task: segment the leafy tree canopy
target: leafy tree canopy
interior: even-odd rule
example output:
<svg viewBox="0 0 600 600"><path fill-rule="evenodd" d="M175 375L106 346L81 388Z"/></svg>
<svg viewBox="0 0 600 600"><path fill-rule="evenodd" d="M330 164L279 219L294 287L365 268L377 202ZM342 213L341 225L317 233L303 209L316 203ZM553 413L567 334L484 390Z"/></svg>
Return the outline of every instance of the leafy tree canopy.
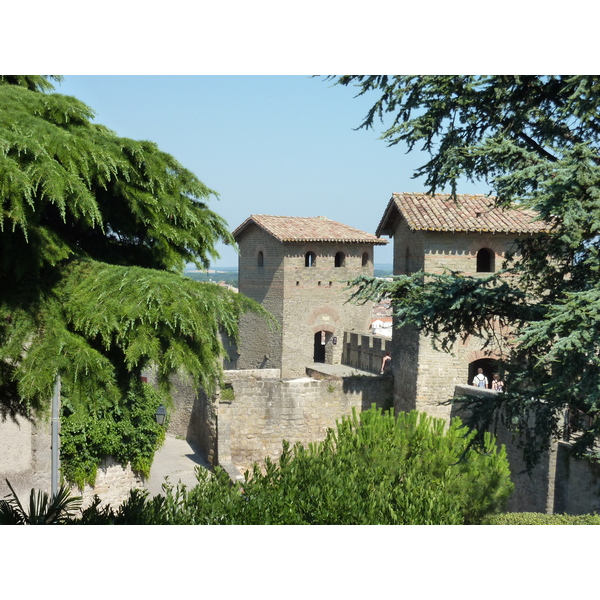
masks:
<svg viewBox="0 0 600 600"><path fill-rule="evenodd" d="M56 375L61 374L66 404L72 412L89 415L109 408L118 419L119 406L138 383L143 369L156 365L162 389L167 391L169 375L181 368L210 390L220 375L221 331L236 337L238 317L244 310L263 310L248 298L211 284L194 282L182 274L187 262L204 269L217 254L216 243L235 243L224 220L208 208L208 199L215 193L152 142L121 138L105 127L93 122L94 112L77 99L51 92L50 77L4 76L0 78L0 310L0 395L3 413L47 405Z"/></svg>
<svg viewBox="0 0 600 600"><path fill-rule="evenodd" d="M517 256L508 257L503 271L486 278L474 278L455 273L425 277L421 274L397 277L389 284L363 279L358 282L357 298L377 298L386 293L393 296L399 321L416 325L449 351L459 335L482 335L508 355L505 366L508 389L502 400L506 420L525 426L526 456L533 461L552 435L562 435L564 409L570 408L571 415L587 415L586 419L570 421L573 431L586 425L574 445L575 453L593 452L600 433L600 420L594 417L600 408L600 82L599 76L341 76L335 82L358 89L358 95L374 93L374 103L360 127L373 128L378 118L392 120L381 136L390 145L406 143L409 151L419 148L428 152L430 159L414 173L426 177L427 193L448 189L458 194L461 177L481 183L501 207L515 204L536 210L550 225L550 232L520 242ZM474 409L472 424L488 425L492 414L485 403L470 406ZM498 320L515 335L498 336Z"/></svg>

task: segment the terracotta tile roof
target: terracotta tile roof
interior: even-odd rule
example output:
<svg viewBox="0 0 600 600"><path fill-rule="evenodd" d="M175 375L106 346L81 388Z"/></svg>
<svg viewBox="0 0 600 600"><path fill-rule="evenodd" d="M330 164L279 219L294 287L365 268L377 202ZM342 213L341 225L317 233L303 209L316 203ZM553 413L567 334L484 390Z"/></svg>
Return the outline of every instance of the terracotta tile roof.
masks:
<svg viewBox="0 0 600 600"><path fill-rule="evenodd" d="M250 225L255 224L266 231L280 242L327 242L366 243L379 245L388 244L387 240L382 240L376 236L323 217L295 217L260 215L252 215L232 233L237 240Z"/></svg>
<svg viewBox="0 0 600 600"><path fill-rule="evenodd" d="M531 210L521 209L505 209L494 207L494 197L482 195L457 195L457 202L453 200L450 194L437 194L433 196L422 193L417 194L407 193L394 193L390 201L376 232L377 235L390 235L393 231L393 223L397 209L412 230L483 232L522 233L534 233L548 230L548 224L541 221L536 221L537 213Z"/></svg>

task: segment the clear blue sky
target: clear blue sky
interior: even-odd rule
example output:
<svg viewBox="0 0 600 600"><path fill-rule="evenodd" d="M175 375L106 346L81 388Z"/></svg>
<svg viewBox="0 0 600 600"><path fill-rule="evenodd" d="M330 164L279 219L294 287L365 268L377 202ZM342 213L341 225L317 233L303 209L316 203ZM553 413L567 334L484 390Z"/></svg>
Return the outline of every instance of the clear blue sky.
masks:
<svg viewBox="0 0 600 600"><path fill-rule="evenodd" d="M324 216L374 234L392 192L425 192L423 181L411 179L414 169L425 161L426 155L408 154L399 146L389 147L378 138L382 129L355 131L372 103L369 97L355 98L355 89L334 85L322 77L292 76L203 76L66 76L61 84L56 84L56 92L77 97L96 111L96 121L111 128L120 136L153 141L193 172L209 187L220 195L211 201L211 208L224 217L233 230L251 214L298 216ZM237 266L237 255L230 247L219 245L221 257L214 266ZM376 263L392 263L391 242L386 248L376 247ZM472 185L465 185L461 193L488 192Z"/></svg>

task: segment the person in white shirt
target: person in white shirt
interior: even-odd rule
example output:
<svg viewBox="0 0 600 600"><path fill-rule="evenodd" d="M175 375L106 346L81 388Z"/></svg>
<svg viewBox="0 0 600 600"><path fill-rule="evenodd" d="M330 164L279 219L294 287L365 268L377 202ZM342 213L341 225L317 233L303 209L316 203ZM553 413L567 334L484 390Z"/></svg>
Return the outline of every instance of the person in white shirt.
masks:
<svg viewBox="0 0 600 600"><path fill-rule="evenodd" d="M473 386L487 389L488 387L488 381L487 377L483 374L483 369L479 367L477 375L474 378L472 384Z"/></svg>

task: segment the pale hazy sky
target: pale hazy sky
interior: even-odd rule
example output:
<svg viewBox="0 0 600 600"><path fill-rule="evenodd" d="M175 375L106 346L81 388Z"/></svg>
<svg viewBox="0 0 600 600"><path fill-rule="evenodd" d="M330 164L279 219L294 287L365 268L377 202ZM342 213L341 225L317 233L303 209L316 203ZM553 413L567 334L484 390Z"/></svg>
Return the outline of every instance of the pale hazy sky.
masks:
<svg viewBox="0 0 600 600"><path fill-rule="evenodd" d="M400 146L389 147L378 138L382 130L356 130L371 104L371 98L355 98L356 90L334 85L323 77L293 76L67 76L56 87L56 92L77 97L97 111L96 121L111 128L120 136L153 141L193 172L209 187L219 193L219 199L210 201L211 208L224 217L233 231L251 214L298 216L323 216L374 234L392 192L425 192L423 182L411 179L413 170L425 160L425 155L407 154ZM237 254L229 247L219 246L221 256L214 266L237 266ZM376 247L376 263L392 263L391 243L386 247ZM466 185L460 192L488 192L484 188Z"/></svg>

